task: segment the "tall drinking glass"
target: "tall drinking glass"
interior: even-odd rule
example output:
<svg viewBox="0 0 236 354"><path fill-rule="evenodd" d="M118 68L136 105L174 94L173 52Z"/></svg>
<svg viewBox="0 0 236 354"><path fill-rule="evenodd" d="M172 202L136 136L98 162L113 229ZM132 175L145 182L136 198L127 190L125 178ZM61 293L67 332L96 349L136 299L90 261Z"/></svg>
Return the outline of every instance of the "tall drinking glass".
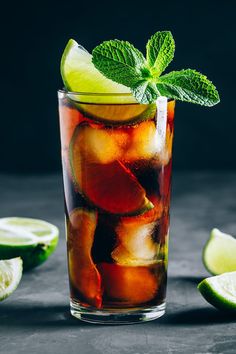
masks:
<svg viewBox="0 0 236 354"><path fill-rule="evenodd" d="M65 204L68 263L72 315L82 320L97 323L131 323L155 319L164 314L166 293L169 226L169 212L171 184L173 125L175 101L160 97L155 104L141 104L133 102L131 94L95 94L58 91Z"/></svg>

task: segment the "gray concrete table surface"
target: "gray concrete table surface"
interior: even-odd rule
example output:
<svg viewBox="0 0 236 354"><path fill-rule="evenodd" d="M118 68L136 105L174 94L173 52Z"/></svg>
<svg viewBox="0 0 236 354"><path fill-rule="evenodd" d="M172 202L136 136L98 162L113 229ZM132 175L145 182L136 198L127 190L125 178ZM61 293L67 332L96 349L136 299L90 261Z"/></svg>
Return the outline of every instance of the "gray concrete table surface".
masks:
<svg viewBox="0 0 236 354"><path fill-rule="evenodd" d="M171 218L167 312L165 316L155 321L136 325L106 326L87 324L73 318L69 313L69 298L66 259L62 190L61 176L57 175L45 176L22 176L0 175L0 216L25 216L45 219L57 225L60 229L60 241L57 250L46 263L32 271L25 274L17 290L6 300L0 304L0 354L31 354L45 353L72 354L76 353L87 354L145 354L168 353L236 353L236 316L223 314L212 307L199 295L196 287L198 282L208 275L202 264L201 251L212 227L218 227L225 231L236 235L236 174L223 172L208 173L174 173L173 180Z"/></svg>

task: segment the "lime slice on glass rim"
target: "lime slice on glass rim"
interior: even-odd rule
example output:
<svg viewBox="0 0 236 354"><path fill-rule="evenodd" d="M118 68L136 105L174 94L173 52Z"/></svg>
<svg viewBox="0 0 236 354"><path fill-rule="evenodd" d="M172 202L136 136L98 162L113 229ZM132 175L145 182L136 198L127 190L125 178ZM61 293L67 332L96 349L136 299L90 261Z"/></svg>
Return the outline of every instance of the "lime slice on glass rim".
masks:
<svg viewBox="0 0 236 354"><path fill-rule="evenodd" d="M14 217L0 218L0 259L7 259L15 257L21 257L23 260L24 271L37 266L45 261L56 248L58 241L59 231L57 227L45 221L36 219Z"/></svg>
<svg viewBox="0 0 236 354"><path fill-rule="evenodd" d="M225 311L230 310L236 311L236 272L229 272L221 275L210 277L205 279L198 284L198 289L204 298L211 304L215 307L221 310Z"/></svg>
<svg viewBox="0 0 236 354"><path fill-rule="evenodd" d="M92 62L92 55L84 48L80 45L74 40L70 39L67 44L63 53L61 61L61 73L64 84L68 91L90 93L102 93L106 94L113 93L128 94L130 100L136 102L133 96L129 96L130 89L123 85L116 83L109 79L108 79L97 70Z"/></svg>
<svg viewBox="0 0 236 354"><path fill-rule="evenodd" d="M12 294L12 292L16 289L20 282L22 275L22 261L20 257L19 257L7 260L1 260L0 263L0 301L2 301Z"/></svg>
<svg viewBox="0 0 236 354"><path fill-rule="evenodd" d="M230 235L226 234L215 228L211 232L209 239L206 244L203 250L203 254L202 256L203 262L206 268L211 274L216 275L228 272L236 271L236 239Z"/></svg>
<svg viewBox="0 0 236 354"><path fill-rule="evenodd" d="M156 104L140 104L136 101L129 88L123 85L114 82L103 75L97 70L92 62L92 55L85 50L82 46L72 39L70 39L65 48L61 61L61 73L65 88L69 91L68 96L76 107L89 118L99 121L114 124L120 124L130 122L135 123L147 119L153 118L156 111Z"/></svg>

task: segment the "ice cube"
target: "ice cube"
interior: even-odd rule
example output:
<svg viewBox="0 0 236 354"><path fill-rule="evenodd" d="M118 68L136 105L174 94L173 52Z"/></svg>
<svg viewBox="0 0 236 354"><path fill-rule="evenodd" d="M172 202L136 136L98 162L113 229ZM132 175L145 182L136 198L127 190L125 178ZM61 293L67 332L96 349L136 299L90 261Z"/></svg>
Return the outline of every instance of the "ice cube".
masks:
<svg viewBox="0 0 236 354"><path fill-rule="evenodd" d="M152 236L156 226L156 221L148 224L140 225L137 220L133 222L123 223L119 223L115 230L117 235L118 243L117 247L113 250L112 254L112 258L116 261L117 264L124 265L135 266L140 265L154 264L157 260L157 256L159 247L158 243L154 242Z"/></svg>
<svg viewBox="0 0 236 354"><path fill-rule="evenodd" d="M140 159L149 159L156 155L162 149L162 143L160 138L159 140L159 134L156 128L155 121L145 121L136 126L131 128L130 140L130 144L125 152L124 159L128 161L132 161Z"/></svg>
<svg viewBox="0 0 236 354"><path fill-rule="evenodd" d="M111 129L107 130L112 138L114 139L117 145L122 151L122 155L128 147L129 146L131 137L130 137L132 129L129 128L131 127L121 127L117 128L116 127L112 128L109 128Z"/></svg>
<svg viewBox="0 0 236 354"><path fill-rule="evenodd" d="M78 142L80 146L82 154L87 157L90 162L96 163L100 163L105 164L110 163L120 158L122 154L122 149L114 138L111 130L100 127L99 126L93 127L87 124L84 124L80 131Z"/></svg>

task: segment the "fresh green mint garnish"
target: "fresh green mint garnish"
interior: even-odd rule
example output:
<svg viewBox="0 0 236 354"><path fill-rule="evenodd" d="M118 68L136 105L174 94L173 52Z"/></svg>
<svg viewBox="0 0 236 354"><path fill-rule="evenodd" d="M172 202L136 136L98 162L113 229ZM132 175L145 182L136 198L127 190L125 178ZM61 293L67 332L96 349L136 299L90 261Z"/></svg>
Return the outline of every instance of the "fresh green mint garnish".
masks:
<svg viewBox="0 0 236 354"><path fill-rule="evenodd" d="M220 101L219 95L214 85L208 80L206 76L194 70L189 69L185 70L171 72L161 76L174 57L175 43L171 32L167 31L162 31L154 34L148 42L146 47L147 51L145 59L142 53L131 44L125 41L115 40L106 41L97 46L92 52L93 56L92 61L96 68L106 77L116 82L124 85L130 88L137 101L141 103L151 103L156 100L158 96L163 96L206 106L212 106L216 104Z"/></svg>

